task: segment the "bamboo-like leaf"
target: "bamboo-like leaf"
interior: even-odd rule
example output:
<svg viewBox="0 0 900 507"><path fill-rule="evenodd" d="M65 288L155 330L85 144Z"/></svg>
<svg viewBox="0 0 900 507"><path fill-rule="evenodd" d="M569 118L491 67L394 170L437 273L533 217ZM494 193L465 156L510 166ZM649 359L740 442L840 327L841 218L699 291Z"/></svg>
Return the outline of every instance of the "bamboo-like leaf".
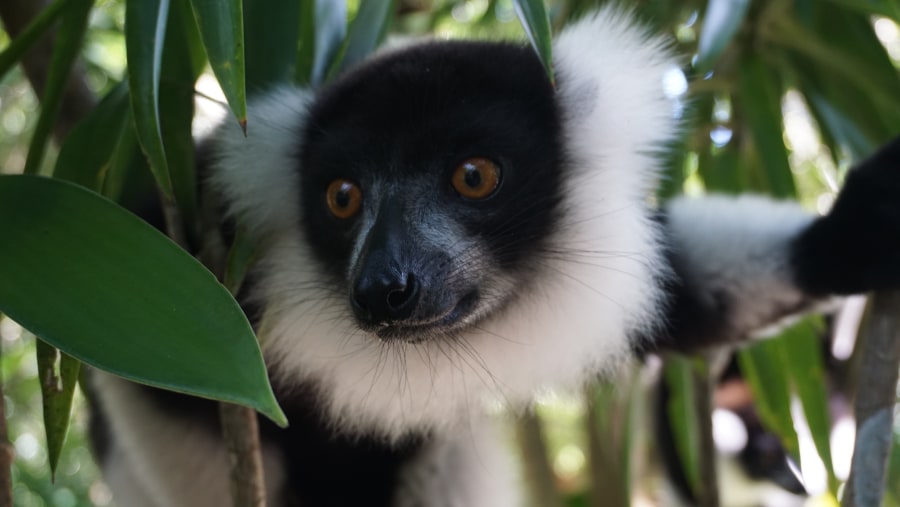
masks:
<svg viewBox="0 0 900 507"><path fill-rule="evenodd" d="M222 282L232 295L238 294L249 268L256 259L259 252L259 243L257 239L248 234L246 230L242 227L238 227L226 260L226 267Z"/></svg>
<svg viewBox="0 0 900 507"><path fill-rule="evenodd" d="M244 51L244 38L242 4L242 0L191 0L191 5L211 67L233 113L241 125L246 129L246 97ZM277 18L280 14L272 17Z"/></svg>
<svg viewBox="0 0 900 507"><path fill-rule="evenodd" d="M782 346L777 339L769 339L740 350L737 356L740 368L752 391L755 404L763 424L778 435L787 452L799 463L800 456L798 439L791 416L790 395L790 381L783 359Z"/></svg>
<svg viewBox="0 0 900 507"><path fill-rule="evenodd" d="M301 4L311 0L300 2L293 0L254 0L243 2L244 14L244 33L247 89L250 93L267 90L273 86L290 82L294 78L297 55Z"/></svg>
<svg viewBox="0 0 900 507"><path fill-rule="evenodd" d="M69 74L81 47L87 26L89 13L93 4L93 0L71 0L62 13L62 22L55 42L44 91L41 100L41 112L30 142L24 172L28 174L35 174L40 170L44 157L47 143L56 120Z"/></svg>
<svg viewBox="0 0 900 507"><path fill-rule="evenodd" d="M889 459L887 481L888 488L887 493L891 495L896 503L900 506L900 435L895 431L892 449Z"/></svg>
<svg viewBox="0 0 900 507"><path fill-rule="evenodd" d="M174 199L173 190L160 127L159 112L159 85L163 48L168 17L169 0L126 0L125 35L130 95L139 142L149 161L150 166L158 185L167 198Z"/></svg>
<svg viewBox="0 0 900 507"><path fill-rule="evenodd" d="M346 39L347 27L347 18L346 3L327 0L317 0L306 3L316 10L305 15L313 21L308 37L312 45L310 57L309 67L306 71L307 80L305 82L314 87L320 85L325 78L329 66L341 49L342 41ZM307 33L301 35L307 38Z"/></svg>
<svg viewBox="0 0 900 507"><path fill-rule="evenodd" d="M666 408L667 418L672 427L675 447L688 483L692 491L698 495L703 488L700 463L701 455L700 432L701 425L697 418L695 392L695 383L694 366L690 359L676 355L670 355L666 357L664 372L665 381L670 395Z"/></svg>
<svg viewBox="0 0 900 507"><path fill-rule="evenodd" d="M514 0L515 10L531 44L537 53L544 66L551 83L555 83L552 52L552 38L550 22L543 0Z"/></svg>
<svg viewBox="0 0 900 507"><path fill-rule="evenodd" d="M127 83L123 82L115 86L103 99L91 113L71 130L60 150L53 173L55 177L76 183L92 190L100 190L101 182L121 133L126 127L131 128L127 123L129 103Z"/></svg>
<svg viewBox="0 0 900 507"><path fill-rule="evenodd" d="M47 440L48 458L51 474L51 480L55 480L55 474L69 425L74 391L79 376L80 362L76 359L62 352L39 339L36 342L36 353L42 398L44 426Z"/></svg>
<svg viewBox="0 0 900 507"><path fill-rule="evenodd" d="M825 465L828 476L829 488L835 495L839 484L834 472L830 443L830 433L831 421L829 409L829 398L826 389L827 382L822 355L822 344L817 331L811 321L807 320L786 330L782 335L781 343L785 366L797 395L802 404L805 417L818 453Z"/></svg>
<svg viewBox="0 0 900 507"><path fill-rule="evenodd" d="M2 79L6 74L41 37L59 17L63 8L70 0L55 0L54 2L42 10L0 54L0 79Z"/></svg>
<svg viewBox="0 0 900 507"><path fill-rule="evenodd" d="M146 178L151 180L143 198L156 198L155 194L156 190L146 160L140 149L131 114L129 109L124 124L124 128L117 137L115 146L111 155L108 168L103 176L99 193L117 202L121 202L123 190L126 186L126 182L134 165L140 165L139 169L147 173ZM129 209L138 209L137 205ZM130 208L126 203L125 207Z"/></svg>
<svg viewBox="0 0 900 507"><path fill-rule="evenodd" d="M4 230L4 248L0 249L0 310L57 348L89 364L136 381L181 392L251 406L280 424L286 423L268 383L259 347L244 314L225 288L200 263L152 227L106 199L68 182L30 176L0 176L0 230Z"/></svg>
<svg viewBox="0 0 900 507"><path fill-rule="evenodd" d="M699 74L704 74L710 70L733 38L744 19L749 6L749 0L708 0L698 44L698 53L694 67Z"/></svg>
<svg viewBox="0 0 900 507"><path fill-rule="evenodd" d="M796 191L783 138L783 118L781 113L779 88L772 75L759 58L754 55L747 55L742 61L739 69L741 110L745 116L767 179L767 185L772 194L778 197L793 197Z"/></svg>
<svg viewBox="0 0 900 507"><path fill-rule="evenodd" d="M194 104L194 85L196 77L191 60L187 31L192 14L186 2L177 2L170 9L168 26L161 65L162 79L159 88L159 118L164 149L172 183L175 200L186 244L197 245L199 234L197 222L197 188L192 131Z"/></svg>
<svg viewBox="0 0 900 507"><path fill-rule="evenodd" d="M373 52L383 40L387 32L393 11L393 0L371 0L361 3L356 15L351 23L345 40L340 50L335 56L328 69L326 80L331 80L344 70L365 58Z"/></svg>

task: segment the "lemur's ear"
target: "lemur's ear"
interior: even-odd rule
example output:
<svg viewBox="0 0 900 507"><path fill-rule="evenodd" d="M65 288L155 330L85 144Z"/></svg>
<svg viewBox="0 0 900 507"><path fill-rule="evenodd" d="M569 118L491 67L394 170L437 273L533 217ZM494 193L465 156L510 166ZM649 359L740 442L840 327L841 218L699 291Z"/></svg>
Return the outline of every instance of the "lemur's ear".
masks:
<svg viewBox="0 0 900 507"><path fill-rule="evenodd" d="M851 170L832 210L813 224L797 239L792 260L796 270L798 284L813 293L828 293L847 294L900 287L900 138L896 138L874 155Z"/></svg>

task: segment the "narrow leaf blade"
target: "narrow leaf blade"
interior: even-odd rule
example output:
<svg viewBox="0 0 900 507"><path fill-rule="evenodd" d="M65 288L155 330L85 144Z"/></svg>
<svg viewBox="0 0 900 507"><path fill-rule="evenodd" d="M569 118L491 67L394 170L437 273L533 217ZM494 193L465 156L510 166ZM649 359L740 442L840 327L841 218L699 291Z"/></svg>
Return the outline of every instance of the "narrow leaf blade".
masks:
<svg viewBox="0 0 900 507"><path fill-rule="evenodd" d="M113 88L90 114L72 129L62 146L58 155L54 171L54 177L70 181L94 190L98 190L121 133L127 126L129 104L127 83L123 82Z"/></svg>
<svg viewBox="0 0 900 507"><path fill-rule="evenodd" d="M212 70L234 115L242 125L246 123L246 98L243 19L242 0L191 0L191 5Z"/></svg>
<svg viewBox="0 0 900 507"><path fill-rule="evenodd" d="M704 74L710 70L733 38L744 19L749 6L749 0L709 0L705 13L698 44L698 54L694 67L698 73Z"/></svg>
<svg viewBox="0 0 900 507"><path fill-rule="evenodd" d="M371 0L362 3L350 26L342 48L336 55L329 68L326 79L332 79L346 69L365 58L373 52L383 40L387 32L393 10L393 0Z"/></svg>
<svg viewBox="0 0 900 507"><path fill-rule="evenodd" d="M149 161L151 169L160 188L169 199L173 199L173 190L160 127L159 112L159 86L163 47L168 16L169 0L127 0L125 14L125 33L129 83L131 100L139 142Z"/></svg>
<svg viewBox="0 0 900 507"><path fill-rule="evenodd" d="M252 406L278 423L285 422L268 382L259 347L245 316L229 293L200 263L146 223L111 202L83 188L57 180L25 176L0 176L0 230L4 230L4 248L0 249L0 310L57 348L89 364L136 381L176 391Z"/></svg>
<svg viewBox="0 0 900 507"><path fill-rule="evenodd" d="M62 13L62 22L58 32L44 90L41 99L41 112L30 142L24 172L28 174L35 174L40 170L49 138L61 105L63 93L72 67L79 53L84 37L93 0L73 0Z"/></svg>
<svg viewBox="0 0 900 507"><path fill-rule="evenodd" d="M68 355L60 352L54 347L38 339L36 343L36 350L43 408L43 417L47 441L48 459L52 478L55 478L55 474L69 425L74 391L79 376L80 362Z"/></svg>
<svg viewBox="0 0 900 507"><path fill-rule="evenodd" d="M748 55L742 62L739 72L742 110L750 128L767 180L767 185L771 193L777 197L791 197L797 194L783 138L783 120L780 104L780 94L771 74L760 59L754 55Z"/></svg>
<svg viewBox="0 0 900 507"><path fill-rule="evenodd" d="M552 47L552 38L550 22L543 0L514 0L514 4L517 15L521 22L531 44L537 53L544 67L551 82L555 83L553 68Z"/></svg>

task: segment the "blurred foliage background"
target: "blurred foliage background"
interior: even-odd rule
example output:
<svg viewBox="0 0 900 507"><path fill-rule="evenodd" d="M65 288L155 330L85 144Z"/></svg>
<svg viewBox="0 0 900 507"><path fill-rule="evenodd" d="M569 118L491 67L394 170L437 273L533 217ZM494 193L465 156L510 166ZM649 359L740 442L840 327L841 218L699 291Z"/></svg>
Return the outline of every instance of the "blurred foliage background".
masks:
<svg viewBox="0 0 900 507"><path fill-rule="evenodd" d="M856 386L855 322L859 320L861 303L855 301L840 319L808 319L788 329L781 338L740 350L735 357L728 351L701 358L665 357L579 394L549 396L513 425L535 506L675 505L686 495L697 505L834 505L848 471L853 434L850 406ZM671 149L659 199L682 193L751 191L799 199L809 210L827 211L848 167L900 132L900 2L893 0L622 0L654 29L670 35L684 62L667 76L665 87L677 101L685 126L683 139ZM112 505L86 445L84 401L77 396L73 421L54 485L49 479L32 338L7 318L0 322L6 412L17 457L14 468L14 503L22 507ZM392 45L420 37L526 40L511 0L350 0L338 29L341 38L349 23L369 24ZM318 74L308 60L310 33L323 34L327 20L317 18L314 1L256 0L244 2L248 94L280 81L311 82L340 69L325 69ZM104 96L126 77L125 4L124 0L99 0L93 3L74 75L96 99ZM0 77L0 173L21 173L42 105L17 65ZM207 66L194 86L197 93L195 132L227 109ZM556 30L604 2L596 0L547 0L550 23ZM897 424L885 505L900 507L900 428ZM50 5L32 0L3 0L0 17L6 24L14 4ZM51 143L41 166L45 174L54 166L59 142ZM357 12L378 12L381 5L389 5L386 19L359 20ZM10 47L10 27L0 31L0 52ZM345 61L363 57L369 48L350 48ZM801 494L794 469L802 472L806 494ZM197 42L186 28L196 64ZM146 172L146 162L138 156L133 163ZM673 424L657 426L658 414Z"/></svg>

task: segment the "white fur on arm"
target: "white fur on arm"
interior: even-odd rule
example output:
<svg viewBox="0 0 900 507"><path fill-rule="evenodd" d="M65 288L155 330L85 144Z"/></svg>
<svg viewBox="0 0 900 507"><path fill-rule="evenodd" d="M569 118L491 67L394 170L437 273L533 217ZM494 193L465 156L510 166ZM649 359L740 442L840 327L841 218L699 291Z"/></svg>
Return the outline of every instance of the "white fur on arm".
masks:
<svg viewBox="0 0 900 507"><path fill-rule="evenodd" d="M810 309L815 302L796 285L790 259L792 240L816 218L795 203L747 195L738 197L712 196L697 198L677 198L667 205L668 236L673 253L673 266L683 285L702 306L721 313L709 317L715 320L723 339L738 339L764 331L784 318Z"/></svg>

